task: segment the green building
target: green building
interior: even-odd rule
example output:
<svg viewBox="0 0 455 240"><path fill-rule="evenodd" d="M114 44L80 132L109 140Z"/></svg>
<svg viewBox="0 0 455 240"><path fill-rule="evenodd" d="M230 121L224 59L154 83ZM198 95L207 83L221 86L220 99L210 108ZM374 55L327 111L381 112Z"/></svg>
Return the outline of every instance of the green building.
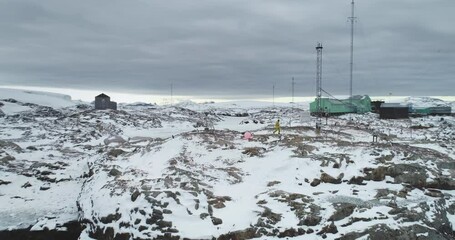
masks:
<svg viewBox="0 0 455 240"><path fill-rule="evenodd" d="M357 95L352 97L352 101L350 98L341 100L337 99L323 98L320 99L321 103L321 114L335 115L339 115L349 113L362 113L371 112L371 98L367 95ZM318 111L317 106L317 99L310 103L310 113L313 115L317 115Z"/></svg>
<svg viewBox="0 0 455 240"><path fill-rule="evenodd" d="M416 108L412 108L412 114L419 115L429 115L431 113L430 108L426 107L414 107Z"/></svg>

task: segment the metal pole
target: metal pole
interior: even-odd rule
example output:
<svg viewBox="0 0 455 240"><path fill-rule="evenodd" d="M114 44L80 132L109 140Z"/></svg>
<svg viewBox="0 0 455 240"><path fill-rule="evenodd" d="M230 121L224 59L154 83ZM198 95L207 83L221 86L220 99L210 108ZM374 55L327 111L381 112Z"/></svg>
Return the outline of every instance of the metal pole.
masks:
<svg viewBox="0 0 455 240"><path fill-rule="evenodd" d="M273 108L275 105L275 99L274 101L275 97L275 84L273 84L272 89L273 103Z"/></svg>
<svg viewBox="0 0 455 240"><path fill-rule="evenodd" d="M351 50L350 59L350 105L352 109L352 104L353 86L353 62L354 58L353 54L354 46L354 24L356 17L355 19L354 12L354 0L352 0L351 5L351 17L349 17L349 19L351 23L351 41L350 52Z"/></svg>
<svg viewBox="0 0 455 240"><path fill-rule="evenodd" d="M294 103L294 88L295 82L294 81L294 77L292 77L292 103Z"/></svg>
<svg viewBox="0 0 455 240"><path fill-rule="evenodd" d="M316 67L317 65L316 80L316 97L317 95L316 102L316 113L317 115L316 130L318 134L320 132L321 122L322 108L321 104L322 88L322 50L323 48L321 43L318 43L318 44L316 48L317 52L317 62Z"/></svg>
<svg viewBox="0 0 455 240"><path fill-rule="evenodd" d="M173 83L171 83L171 107L173 104Z"/></svg>
<svg viewBox="0 0 455 240"><path fill-rule="evenodd" d="M291 110L291 115L289 123L290 128L292 125L292 116L294 113L294 87L295 83L294 81L294 77L292 77L292 84L291 82L292 90L292 95Z"/></svg>

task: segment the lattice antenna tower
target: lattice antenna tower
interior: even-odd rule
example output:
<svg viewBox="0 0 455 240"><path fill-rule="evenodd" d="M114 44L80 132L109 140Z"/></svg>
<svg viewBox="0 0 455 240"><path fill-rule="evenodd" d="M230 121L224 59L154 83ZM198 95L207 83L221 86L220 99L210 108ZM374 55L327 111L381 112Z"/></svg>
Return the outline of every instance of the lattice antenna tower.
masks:
<svg viewBox="0 0 455 240"><path fill-rule="evenodd" d="M292 90L292 102L294 105L294 92L295 84L294 77L292 77L292 84L291 82Z"/></svg>
<svg viewBox="0 0 455 240"><path fill-rule="evenodd" d="M170 84L171 98L171 107L173 104L173 83Z"/></svg>
<svg viewBox="0 0 455 240"><path fill-rule="evenodd" d="M352 108L353 85L353 73L354 57L353 53L354 49L354 24L356 20L356 18L354 14L354 0L352 0L351 5L351 17L348 18L351 24L351 35L350 54L350 105Z"/></svg>
<svg viewBox="0 0 455 240"><path fill-rule="evenodd" d="M316 129L319 130L321 125L322 106L321 106L322 86L322 52L323 48L321 43L318 43L316 48L317 54L317 61L316 65L317 69L316 74L316 100L317 106L316 112L317 116Z"/></svg>

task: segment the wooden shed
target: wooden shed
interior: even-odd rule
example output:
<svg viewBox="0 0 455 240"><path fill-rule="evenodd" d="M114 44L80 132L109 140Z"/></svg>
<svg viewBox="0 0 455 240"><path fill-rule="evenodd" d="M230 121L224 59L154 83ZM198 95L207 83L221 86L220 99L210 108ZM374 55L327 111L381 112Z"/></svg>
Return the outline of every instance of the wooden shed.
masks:
<svg viewBox="0 0 455 240"><path fill-rule="evenodd" d="M103 110L108 109L117 110L117 103L112 101L110 101L110 97L107 95L103 93L101 93L101 94L95 97L95 109L99 110Z"/></svg>

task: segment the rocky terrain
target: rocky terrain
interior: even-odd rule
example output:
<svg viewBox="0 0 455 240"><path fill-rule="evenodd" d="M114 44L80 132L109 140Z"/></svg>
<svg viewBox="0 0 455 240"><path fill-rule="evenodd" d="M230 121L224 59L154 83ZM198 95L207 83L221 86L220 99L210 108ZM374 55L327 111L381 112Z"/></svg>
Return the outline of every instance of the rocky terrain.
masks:
<svg viewBox="0 0 455 240"><path fill-rule="evenodd" d="M10 98L0 100L0 108L3 114L0 118L0 229L6 234L22 229L38 233L51 230L61 232L77 230L76 235L81 239L343 239L455 239L455 120L453 116L425 117L402 120L379 120L377 114L349 115L324 119L321 134L315 134L314 118L309 116L306 104L278 104L274 106L258 103L193 104L189 102L173 106L162 106L143 104L121 105L118 111L95 111L90 104L75 103L62 106ZM282 119L282 135L272 135L274 120ZM253 139L249 141L241 139L244 131L253 132ZM373 135L378 135L378 142L373 142Z"/></svg>

